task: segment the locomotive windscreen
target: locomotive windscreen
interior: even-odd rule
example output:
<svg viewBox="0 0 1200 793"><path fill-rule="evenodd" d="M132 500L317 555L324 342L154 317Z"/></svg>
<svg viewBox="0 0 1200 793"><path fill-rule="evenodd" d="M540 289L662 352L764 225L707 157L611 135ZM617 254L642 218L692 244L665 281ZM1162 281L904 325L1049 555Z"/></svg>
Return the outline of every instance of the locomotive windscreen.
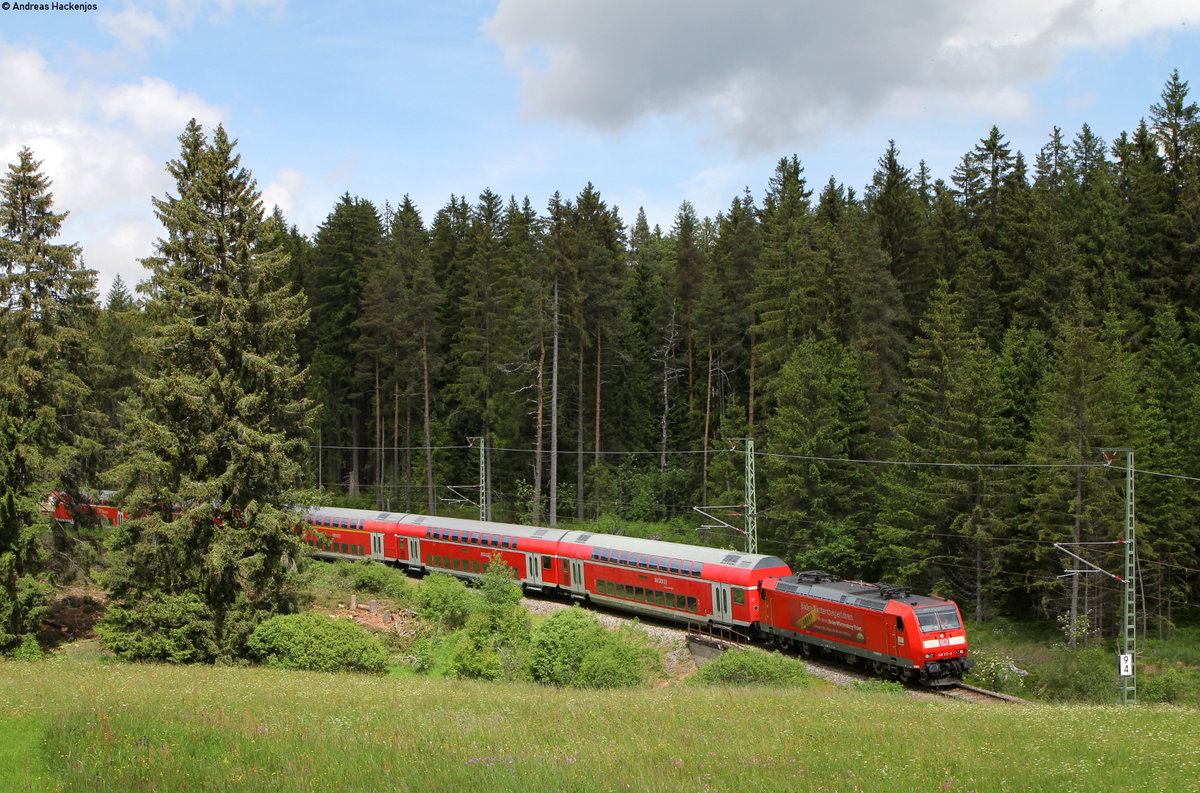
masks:
<svg viewBox="0 0 1200 793"><path fill-rule="evenodd" d="M946 630L955 630L962 627L955 607L940 607L916 610L922 632L932 632Z"/></svg>

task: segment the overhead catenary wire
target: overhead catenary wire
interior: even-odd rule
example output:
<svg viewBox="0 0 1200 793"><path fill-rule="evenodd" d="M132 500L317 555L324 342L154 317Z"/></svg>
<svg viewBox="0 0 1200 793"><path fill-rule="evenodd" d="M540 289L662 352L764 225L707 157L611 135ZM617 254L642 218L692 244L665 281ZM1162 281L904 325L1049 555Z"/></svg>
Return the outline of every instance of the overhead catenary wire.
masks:
<svg viewBox="0 0 1200 793"><path fill-rule="evenodd" d="M839 464L849 464L977 469L1096 469L1113 468L1109 463L1007 463L870 459L866 458L845 458L772 452L753 451L755 457ZM562 457L629 456L684 456L724 454L734 450L714 447L709 449L667 450L558 450L557 454ZM476 449L473 445L412 446L339 445L308 444L307 448L314 450L336 451L415 452L458 451ZM1200 482L1200 477L1181 474L1135 469L1136 474ZM537 449L489 446L489 451L519 454L537 454ZM541 453L549 457L550 451L543 449Z"/></svg>

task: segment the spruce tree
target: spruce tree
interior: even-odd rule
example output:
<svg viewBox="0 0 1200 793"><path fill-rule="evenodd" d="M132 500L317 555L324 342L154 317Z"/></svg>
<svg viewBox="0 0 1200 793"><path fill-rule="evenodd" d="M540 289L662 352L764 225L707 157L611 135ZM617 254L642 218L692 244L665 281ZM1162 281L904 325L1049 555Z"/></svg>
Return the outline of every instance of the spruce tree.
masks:
<svg viewBox="0 0 1200 793"><path fill-rule="evenodd" d="M771 510L764 524L766 538L798 569L827 569L849 577L866 574L863 528L868 522L870 499L866 486L868 472L861 466L836 460L862 459L869 429L869 411L855 355L833 339L810 337L800 340L779 373L774 391L776 406L766 423L765 451L772 455L765 466L766 494Z"/></svg>
<svg viewBox="0 0 1200 793"><path fill-rule="evenodd" d="M1028 478L1025 537L1039 542L1026 544L1026 551L1015 563L1033 575L1025 586L1035 605L1046 616L1065 615L1071 625L1079 625L1083 616L1091 613L1093 628L1105 612L1103 606L1116 607L1115 599L1104 604L1091 577L1074 576L1065 590L1056 577L1061 571L1062 557L1049 545L1054 542L1090 542L1120 539L1123 530L1122 479L1114 470L1102 468L1101 448L1139 448L1134 362L1120 329L1111 317L1104 321L1083 295L1077 295L1060 321L1031 422L1031 438L1026 454L1027 462L1037 466ZM1120 562L1115 555L1111 558L1092 557L1112 569Z"/></svg>
<svg viewBox="0 0 1200 793"><path fill-rule="evenodd" d="M83 314L94 301L94 272L83 268L77 246L54 243L67 213L54 213L50 183L29 148L23 148L0 182L0 654L32 639L48 603L49 589L37 576L41 559L36 535L45 528L38 505L48 490L77 490L85 455L97 452L96 443L83 439L81 421L87 405L87 386L78 375L86 363Z"/></svg>
<svg viewBox="0 0 1200 793"><path fill-rule="evenodd" d="M368 263L378 257L383 239L383 228L375 206L370 201L344 195L318 230L306 277L306 288L311 314L305 353L311 373L310 392L322 409L318 442L323 447L318 482L322 485L345 482L352 497L364 481L362 447L367 445L366 429L370 415L369 398L372 367L363 357L359 336ZM324 447L349 447L349 453L328 451Z"/></svg>
<svg viewBox="0 0 1200 793"><path fill-rule="evenodd" d="M889 141L888 149L880 160L868 193L868 205L870 218L877 227L880 245L887 258L887 265L902 293L907 316L914 320L924 313L924 304L933 286L932 261L926 249L926 211L910 171L899 163L899 154L894 141Z"/></svg>
<svg viewBox="0 0 1200 793"><path fill-rule="evenodd" d="M296 608L297 570L305 554L296 534L303 523L292 505L304 502L295 489L312 416L295 350L296 332L306 317L302 297L282 285L286 258L277 246L262 245L263 210L255 184L222 126L208 139L193 119L181 137L181 156L167 165L178 192L153 202L166 234L157 243L157 255L145 261L151 272L146 312L151 325L144 347L149 367L139 375L141 402L121 464L110 473L120 484L119 502L132 517L110 535L107 583L112 600L99 632L105 644L123 657L192 663L241 657L248 636L262 620Z"/></svg>
<svg viewBox="0 0 1200 793"><path fill-rule="evenodd" d="M759 402L760 394L769 407L773 378L787 360L797 341L814 330L818 321L811 305L819 296L815 295L811 275L814 269L813 232L809 191L799 159L794 155L789 159L781 159L771 179L762 210L762 247L754 290L755 324L753 328L750 379L748 393L749 431L753 436L761 407Z"/></svg>
<svg viewBox="0 0 1200 793"><path fill-rule="evenodd" d="M389 231L377 259L370 263L359 326L359 348L373 363L377 382L376 411L377 434L384 435L383 426L390 423L394 447L405 449L403 460L393 458L391 465L393 480L400 470L404 470L403 507L412 511L417 494L417 509L437 514L434 487L432 379L440 366L439 346L440 330L436 320L443 292L433 275L429 251L429 235L413 202L406 195L399 208L391 214ZM424 449L420 466L421 486L415 486L411 449L419 443ZM383 470L377 472L377 482L384 482ZM402 439L400 412L404 415ZM380 468L387 462L380 454ZM385 409L384 402L391 402L391 409ZM413 430L414 420L421 426Z"/></svg>
<svg viewBox="0 0 1200 793"><path fill-rule="evenodd" d="M1006 425L1003 396L993 355L980 336L967 327L967 306L942 283L933 295L910 361L910 371L900 403L893 457L903 463L890 467L882 476L882 507L877 535L883 568L902 580L974 602L977 619L983 610L997 556L994 541L997 532L996 507L1011 486L989 467L1006 461L1005 439L1011 434Z"/></svg>

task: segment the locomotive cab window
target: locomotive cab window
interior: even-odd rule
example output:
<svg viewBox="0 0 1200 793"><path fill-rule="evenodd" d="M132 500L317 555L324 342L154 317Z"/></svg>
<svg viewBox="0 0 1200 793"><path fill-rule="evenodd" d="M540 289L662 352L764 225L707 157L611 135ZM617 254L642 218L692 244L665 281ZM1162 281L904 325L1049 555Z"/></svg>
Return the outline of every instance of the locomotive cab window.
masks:
<svg viewBox="0 0 1200 793"><path fill-rule="evenodd" d="M939 607L916 611L922 632L933 632L958 629L962 627L954 607Z"/></svg>

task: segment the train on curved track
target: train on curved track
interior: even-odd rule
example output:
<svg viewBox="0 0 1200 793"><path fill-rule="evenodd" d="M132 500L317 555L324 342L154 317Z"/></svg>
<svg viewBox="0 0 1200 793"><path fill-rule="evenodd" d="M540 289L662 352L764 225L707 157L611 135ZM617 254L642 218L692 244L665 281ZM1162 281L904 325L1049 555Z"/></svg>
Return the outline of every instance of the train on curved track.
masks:
<svg viewBox="0 0 1200 793"><path fill-rule="evenodd" d="M911 592L903 587L844 580L823 571L793 572L785 562L772 556L592 532L369 510L316 507L303 509L306 525L301 535L317 558L354 560L369 559L400 566L414 573L440 572L466 579L478 579L498 557L526 590L551 593L657 619L740 633L784 647L808 652L822 651L880 674L932 686L953 685L973 667L961 614L953 601ZM114 506L102 502L89 508L113 524L124 517ZM70 520L73 514L65 504L56 504L57 519Z"/></svg>

